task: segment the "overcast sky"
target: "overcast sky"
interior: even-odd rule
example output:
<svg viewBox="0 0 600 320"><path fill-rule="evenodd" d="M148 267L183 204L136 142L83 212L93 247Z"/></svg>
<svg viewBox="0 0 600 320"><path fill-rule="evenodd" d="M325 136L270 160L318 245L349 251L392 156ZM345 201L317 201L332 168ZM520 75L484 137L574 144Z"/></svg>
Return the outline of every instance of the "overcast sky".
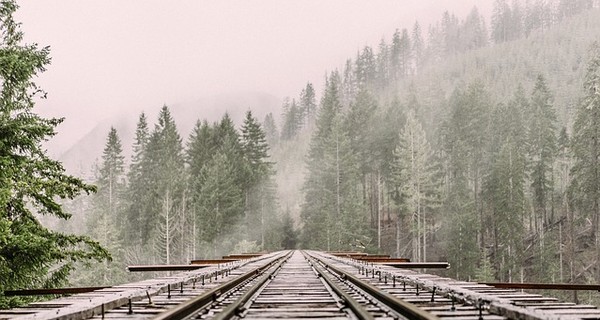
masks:
<svg viewBox="0 0 600 320"><path fill-rule="evenodd" d="M396 28L411 28L418 19L425 31L428 24L439 20L445 8L463 18L475 4L488 20L492 0L366 0L362 1L332 0L149 1L97 0L27 0L18 2L21 7L17 14L27 41L51 47L52 64L37 82L49 93L48 99L37 104L37 112L46 116L64 116L67 120L58 130L65 143L83 135L100 120L114 116L128 110L135 114L144 109L155 109L161 105L190 101L217 93L256 91L268 93L277 97L296 96L307 81L315 83L319 91L325 71L339 66L365 45L376 46L382 37L389 39Z"/></svg>

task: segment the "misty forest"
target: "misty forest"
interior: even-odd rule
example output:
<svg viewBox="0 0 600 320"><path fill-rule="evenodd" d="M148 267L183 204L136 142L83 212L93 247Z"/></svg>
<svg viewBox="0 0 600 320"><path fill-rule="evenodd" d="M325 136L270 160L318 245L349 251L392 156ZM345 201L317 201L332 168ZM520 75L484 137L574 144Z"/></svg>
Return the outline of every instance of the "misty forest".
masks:
<svg viewBox="0 0 600 320"><path fill-rule="evenodd" d="M375 47L365 46L339 66L331 66L320 89L310 78L295 96L284 99L279 109L258 116L249 104L239 124L224 110L219 121L208 121L199 110L191 133L180 131L168 103L157 112L143 112L137 118L135 132L126 136L115 126L103 134L104 146L95 146L98 157L82 179L68 175L60 163L47 157L42 142L50 138L61 119L46 119L36 115L34 104L46 94L32 81L50 65L49 49L23 43L22 34L12 16L17 7L12 1L2 1L1 19L0 74L2 78L0 146L0 307L11 306L22 300L1 296L4 290L71 285L109 285L139 279L140 275L126 273L126 265L188 263L193 259L217 257L230 252L252 252L299 248L386 253L416 261L449 261L452 267L444 273L453 278L486 281L596 283L600 281L600 49L600 3L592 0L495 0L492 13L480 13L476 7L464 18L446 11L437 23L399 28ZM594 294L581 298L597 304Z"/></svg>

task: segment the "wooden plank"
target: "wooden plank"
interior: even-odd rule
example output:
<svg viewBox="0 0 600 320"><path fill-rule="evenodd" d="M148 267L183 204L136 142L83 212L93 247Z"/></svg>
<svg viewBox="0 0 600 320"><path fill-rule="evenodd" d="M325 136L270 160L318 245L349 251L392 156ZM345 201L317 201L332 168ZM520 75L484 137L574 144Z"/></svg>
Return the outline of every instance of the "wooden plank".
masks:
<svg viewBox="0 0 600 320"><path fill-rule="evenodd" d="M3 291L5 296L22 296L45 295L59 295L70 294L85 293L103 289L110 288L111 287L104 286L102 287L86 287L60 288L38 289L12 290Z"/></svg>
<svg viewBox="0 0 600 320"><path fill-rule="evenodd" d="M520 289L531 289L554 290L589 290L600 291L600 285L594 284L577 284L555 283L491 283L482 283L484 284L499 288Z"/></svg>
<svg viewBox="0 0 600 320"><path fill-rule="evenodd" d="M229 263L241 260L239 259L199 259L195 260L191 260L190 264L196 265L197 264L203 265L204 264L216 264Z"/></svg>
<svg viewBox="0 0 600 320"><path fill-rule="evenodd" d="M391 262L389 263L383 263L384 265L391 266L396 268L409 269L432 269L430 268L439 269L446 269L450 268L450 264L447 262Z"/></svg>
<svg viewBox="0 0 600 320"><path fill-rule="evenodd" d="M243 259L248 259L262 256L265 254L258 253L254 253L252 254L234 254L221 257L224 259L234 259L238 260Z"/></svg>
<svg viewBox="0 0 600 320"><path fill-rule="evenodd" d="M137 272L158 271L184 271L195 270L208 267L210 265L204 265L196 264L190 265L135 265L127 266L127 270L130 272Z"/></svg>
<svg viewBox="0 0 600 320"><path fill-rule="evenodd" d="M372 257L367 256L365 257L360 257L355 259L366 262L379 263L401 263L410 262L410 259L406 258L392 258Z"/></svg>

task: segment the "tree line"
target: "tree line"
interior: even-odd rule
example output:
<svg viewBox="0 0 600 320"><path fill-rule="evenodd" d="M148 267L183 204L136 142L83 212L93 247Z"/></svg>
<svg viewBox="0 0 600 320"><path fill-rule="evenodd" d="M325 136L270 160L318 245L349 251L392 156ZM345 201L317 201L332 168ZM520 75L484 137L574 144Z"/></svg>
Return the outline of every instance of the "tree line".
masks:
<svg viewBox="0 0 600 320"><path fill-rule="evenodd" d="M87 232L113 254L113 261L93 268L93 272L82 272L76 279L83 284L116 283L125 281L124 265L133 264L168 264L187 263L194 258L211 257L235 251L242 252L279 249L293 244L294 231L290 220L280 215L276 198L273 164L269 159L269 149L264 130L251 111L247 112L241 128L237 129L227 113L220 121L210 124L206 121L198 121L184 145L168 107L164 106L161 110L154 128L150 130L146 116L143 112L138 119L130 164L126 166L120 139L116 129L110 128L102 157L96 171L97 192L90 200Z"/></svg>
<svg viewBox="0 0 600 320"><path fill-rule="evenodd" d="M597 134L599 104L597 89L600 85L600 52L594 44L590 50L584 79L573 107L573 122L559 121L554 100L554 94L547 82L552 73L538 73L533 81L521 82L510 95L498 95L479 81L456 84L447 97L436 101L434 117L429 117L432 97L412 87L410 79L418 74L403 74L399 63L388 69L372 67L370 76L365 76L364 61L381 61L389 50L387 46L367 60L374 50L367 48L353 61L349 59L342 72L334 71L327 75L313 124L303 187L304 199L299 218L302 229L300 240L303 247L327 250L360 250L386 252L420 261L435 259L448 260L454 266L450 275L462 279L556 282L587 282L600 280L600 251L596 245L599 234ZM378 80L388 74L402 74L405 81L389 81L386 86L380 86ZM283 113L284 126L290 117L289 107ZM409 65L418 70L413 51ZM306 125L299 125L299 134Z"/></svg>

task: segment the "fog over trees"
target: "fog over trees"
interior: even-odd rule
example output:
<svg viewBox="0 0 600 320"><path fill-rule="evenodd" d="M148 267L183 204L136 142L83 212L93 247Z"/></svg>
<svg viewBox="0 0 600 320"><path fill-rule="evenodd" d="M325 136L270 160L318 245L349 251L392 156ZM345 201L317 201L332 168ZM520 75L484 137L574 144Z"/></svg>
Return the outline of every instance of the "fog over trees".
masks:
<svg viewBox="0 0 600 320"><path fill-rule="evenodd" d="M73 198L81 191L93 191L93 187L74 177L65 178L58 165L45 157L38 144L51 134L57 120L29 117L34 98L20 90L32 90L30 77L43 69L49 52L34 47L22 47L19 38L4 37L0 50L0 62L25 52L38 59L35 65L22 67L30 72L11 83L8 64L2 64L2 132L18 131L33 134L24 142L3 133L0 143L0 165L6 168L26 167L20 156L43 160L51 170L49 181L58 180L55 189L42 186L46 199L16 191L25 175L2 170L0 227L8 230L25 218L33 229L54 237L58 234L43 227L39 220L65 232L87 236L69 236L67 244L48 244L66 257L73 254L68 245L85 242L90 251L75 251L78 258L98 258L102 263L79 263L68 279L76 285L114 284L134 279L123 267L132 264L174 264L231 253L299 248L387 253L417 261L449 261L453 267L445 272L453 278L491 281L590 283L600 282L600 136L600 44L600 4L593 0L518 1L495 0L490 23L476 7L464 18L446 11L437 23L397 29L375 47L364 46L342 66L330 66L322 88L315 88L311 78L295 97L284 98L280 109L259 119L250 108L238 125L227 112L216 122L197 118L190 135L182 135L168 105L164 105L158 114L140 113L130 151L126 157L120 132L113 127L107 132L102 154L94 167L95 195ZM1 279L24 261L6 260L6 252L0 251L0 292L14 287L64 284L68 273L61 273L60 281L42 282L57 257L48 257L22 281L11 283ZM31 210L17 195L31 198L41 214L65 215L53 196L75 199L61 201L65 210L73 213L72 222L53 222ZM37 132L20 128L21 113L34 122ZM11 19L4 3L3 30L10 30ZM15 238L0 238L5 249Z"/></svg>

